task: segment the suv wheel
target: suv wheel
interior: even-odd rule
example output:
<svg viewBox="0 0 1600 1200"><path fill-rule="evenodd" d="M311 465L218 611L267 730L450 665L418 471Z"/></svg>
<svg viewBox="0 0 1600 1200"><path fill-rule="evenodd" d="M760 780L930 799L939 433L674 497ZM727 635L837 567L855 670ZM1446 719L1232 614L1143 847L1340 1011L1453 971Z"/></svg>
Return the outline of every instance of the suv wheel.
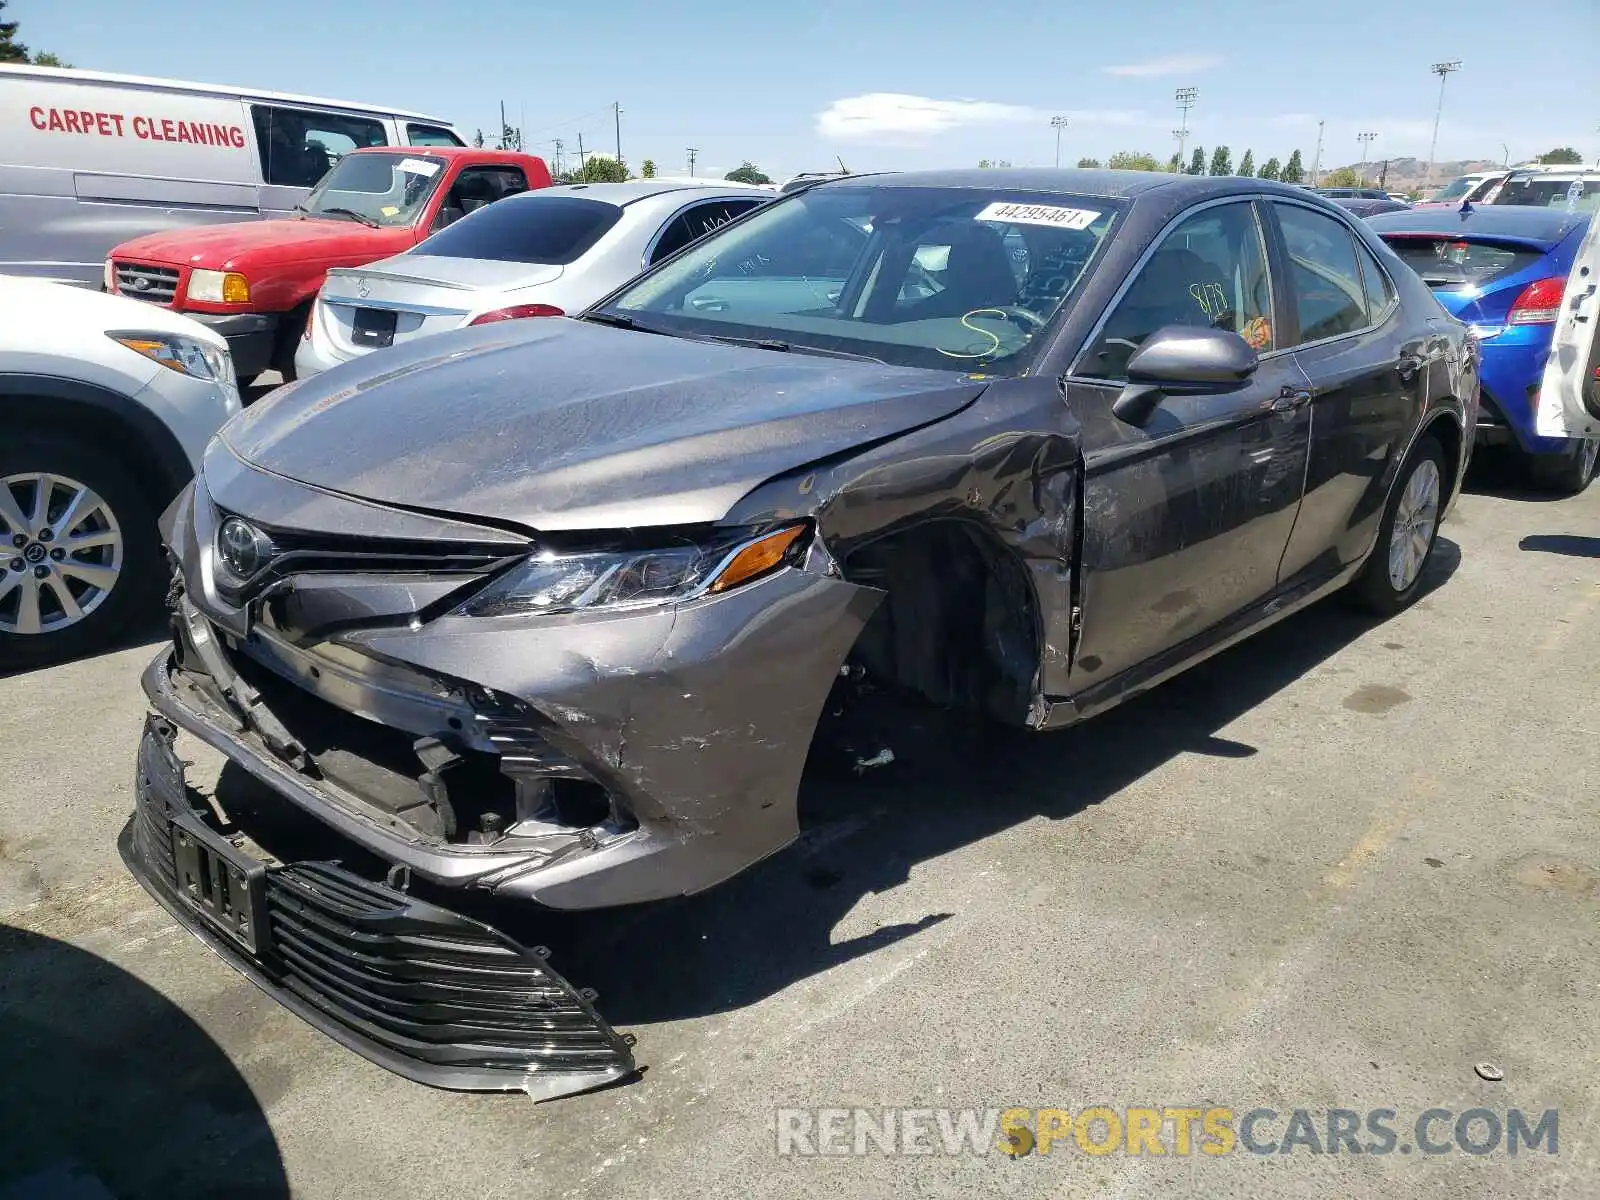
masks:
<svg viewBox="0 0 1600 1200"><path fill-rule="evenodd" d="M1572 448L1559 454L1530 457L1529 464L1535 482L1541 486L1564 494L1575 495L1584 491L1595 474L1597 462L1600 458L1600 434L1576 442Z"/></svg>
<svg viewBox="0 0 1600 1200"><path fill-rule="evenodd" d="M25 435L0 447L0 670L32 665L79 655L111 642L156 594L163 583L154 510L126 469L96 448L53 435Z"/></svg>
<svg viewBox="0 0 1600 1200"><path fill-rule="evenodd" d="M1436 438L1429 433L1420 438L1403 468L1384 511L1378 538L1364 567L1350 585L1350 597L1362 608L1386 616L1399 612L1416 598L1435 545L1447 491L1444 451Z"/></svg>

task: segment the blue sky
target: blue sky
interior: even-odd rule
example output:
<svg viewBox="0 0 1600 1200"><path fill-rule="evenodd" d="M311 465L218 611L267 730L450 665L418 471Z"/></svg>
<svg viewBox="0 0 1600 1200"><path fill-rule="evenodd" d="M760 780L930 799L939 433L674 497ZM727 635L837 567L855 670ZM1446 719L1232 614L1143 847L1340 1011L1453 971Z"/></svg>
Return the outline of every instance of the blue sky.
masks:
<svg viewBox="0 0 1600 1200"><path fill-rule="evenodd" d="M687 147L699 148L699 172L720 174L748 157L775 175L831 167L837 153L852 170L974 165L982 157L1049 166L1056 151L1050 116L1066 114L1063 161L1128 149L1168 156L1175 147L1174 88L1198 86L1190 144L1254 150L1257 163L1299 148L1310 166L1320 119L1326 122L1323 167L1360 160L1359 131L1377 132L1370 156L1427 156L1438 89L1433 61L1462 59L1447 88L1437 157L1525 158L1558 144L1573 144L1592 161L1600 152L1600 74L1593 66L1600 33L1595 0L1542 0L1522 7L1502 0L1407 0L1385 5L1226 0L1203 4L1165 0L1020 0L983 4L950 0L748 0L743 4L702 0L469 0L464 4L363 0L11 0L6 16L21 23L20 40L86 68L223 82L381 103L438 114L467 130L495 127L501 99L535 151L551 156L553 138L610 151L615 140L609 104L622 103L622 152L632 165L651 156L664 172L682 171Z"/></svg>

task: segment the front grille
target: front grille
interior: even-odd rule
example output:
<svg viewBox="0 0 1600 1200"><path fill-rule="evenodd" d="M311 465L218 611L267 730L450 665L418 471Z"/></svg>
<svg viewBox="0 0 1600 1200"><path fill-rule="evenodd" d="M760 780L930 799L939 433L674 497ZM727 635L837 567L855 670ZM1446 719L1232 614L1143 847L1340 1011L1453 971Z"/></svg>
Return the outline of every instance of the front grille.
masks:
<svg viewBox="0 0 1600 1200"><path fill-rule="evenodd" d="M172 780L156 778L166 772L159 759L157 748L147 737L141 741L137 760L133 833L135 848L142 859L163 884L170 888L176 888L177 874L169 827L168 803L164 796L174 794ZM176 796L184 795L182 781L176 783Z"/></svg>
<svg viewBox="0 0 1600 1200"><path fill-rule="evenodd" d="M113 265L118 293L123 296L169 306L173 304L176 294L179 276L178 269L116 261Z"/></svg>
<svg viewBox="0 0 1600 1200"><path fill-rule="evenodd" d="M527 950L485 925L360 878L330 863L302 863L270 872L266 886L271 942L283 986L342 1024L398 1054L442 1066L538 1072L599 1072L632 1065L627 1042L599 1019L586 999L545 966L543 950Z"/></svg>

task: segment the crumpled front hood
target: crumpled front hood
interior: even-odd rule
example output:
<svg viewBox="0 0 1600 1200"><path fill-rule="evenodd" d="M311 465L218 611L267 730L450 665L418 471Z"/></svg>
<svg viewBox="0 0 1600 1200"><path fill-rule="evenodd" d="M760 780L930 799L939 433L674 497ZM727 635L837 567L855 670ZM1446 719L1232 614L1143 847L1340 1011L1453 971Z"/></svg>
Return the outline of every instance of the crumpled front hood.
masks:
<svg viewBox="0 0 1600 1200"><path fill-rule="evenodd" d="M236 456L267 470L314 486L379 502L462 516L507 520L535 530L597 529L702 523L720 520L742 495L774 475L945 418L970 404L986 385L958 374L722 345L609 328L565 319L532 318L439 335L361 358L273 393L229 422L222 435Z"/></svg>

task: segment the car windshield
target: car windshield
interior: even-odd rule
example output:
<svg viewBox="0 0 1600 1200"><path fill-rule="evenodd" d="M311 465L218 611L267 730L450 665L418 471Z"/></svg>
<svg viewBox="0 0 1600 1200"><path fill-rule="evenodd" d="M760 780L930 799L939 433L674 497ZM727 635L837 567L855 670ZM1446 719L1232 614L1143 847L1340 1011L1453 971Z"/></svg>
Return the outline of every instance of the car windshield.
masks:
<svg viewBox="0 0 1600 1200"><path fill-rule="evenodd" d="M1472 176L1462 176L1457 178L1444 187L1435 192L1430 198L1435 203L1463 198L1475 185L1480 180Z"/></svg>
<svg viewBox="0 0 1600 1200"><path fill-rule="evenodd" d="M655 330L683 335L750 339L789 348L862 355L894 364L1008 375L1024 373L1121 212L1121 203L1101 198L1014 190L853 184L826 185L796 194L694 245L622 293L602 310Z"/></svg>
<svg viewBox="0 0 1600 1200"><path fill-rule="evenodd" d="M484 207L431 236L416 247L413 254L551 265L568 265L587 252L620 220L624 211L615 204L572 196L548 196L534 193Z"/></svg>
<svg viewBox="0 0 1600 1200"><path fill-rule="evenodd" d="M399 153L349 153L317 185L302 208L308 215L351 220L386 227L411 226L444 176L444 164L440 159Z"/></svg>
<svg viewBox="0 0 1600 1200"><path fill-rule="evenodd" d="M1560 208L1583 212L1600 211L1600 176L1538 176L1510 177L1493 201L1497 205L1525 205Z"/></svg>

